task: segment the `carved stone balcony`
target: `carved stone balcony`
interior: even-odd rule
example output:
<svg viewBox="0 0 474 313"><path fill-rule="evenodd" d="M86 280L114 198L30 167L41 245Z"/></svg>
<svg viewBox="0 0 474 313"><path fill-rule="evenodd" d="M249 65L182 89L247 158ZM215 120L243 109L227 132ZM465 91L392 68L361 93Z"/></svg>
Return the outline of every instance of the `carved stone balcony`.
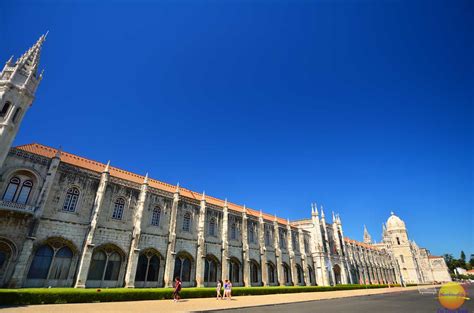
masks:
<svg viewBox="0 0 474 313"><path fill-rule="evenodd" d="M1 200L0 201L0 210L7 210L12 211L25 213L32 214L34 213L34 207L29 205L12 202Z"/></svg>

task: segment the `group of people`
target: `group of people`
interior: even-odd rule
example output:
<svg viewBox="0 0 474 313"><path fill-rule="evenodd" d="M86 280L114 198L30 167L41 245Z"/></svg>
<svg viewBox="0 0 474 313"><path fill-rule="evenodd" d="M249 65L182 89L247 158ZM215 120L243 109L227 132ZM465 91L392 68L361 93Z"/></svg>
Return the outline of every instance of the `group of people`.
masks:
<svg viewBox="0 0 474 313"><path fill-rule="evenodd" d="M217 282L216 291L217 295L216 296L216 300L223 299L231 300L232 298L232 284L229 280L225 280L223 285L222 280L218 280ZM176 277L175 280L173 295L173 301L177 301L181 299L180 293L182 288L182 283L179 277ZM222 287L224 287L224 291L223 294L221 293Z"/></svg>
<svg viewBox="0 0 474 313"><path fill-rule="evenodd" d="M225 299L231 300L232 298L232 293L231 295L232 289L232 282L231 284L230 280L225 280L224 285L224 292L222 296L221 292L222 286L222 281L220 280L218 280L216 290L217 294L216 296L216 300L222 299L227 298Z"/></svg>

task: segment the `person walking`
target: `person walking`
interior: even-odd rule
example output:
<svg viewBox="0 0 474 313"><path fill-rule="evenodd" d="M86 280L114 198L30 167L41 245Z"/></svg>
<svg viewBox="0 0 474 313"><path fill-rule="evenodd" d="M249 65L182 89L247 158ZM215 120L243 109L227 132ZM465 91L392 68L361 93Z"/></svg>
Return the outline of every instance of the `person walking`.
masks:
<svg viewBox="0 0 474 313"><path fill-rule="evenodd" d="M175 281L173 296L173 301L176 302L181 299L180 295L180 292L182 287L182 283L178 276L177 278L176 276Z"/></svg>
<svg viewBox="0 0 474 313"><path fill-rule="evenodd" d="M222 299L221 291L222 285L222 281L220 280L217 281L216 291L217 295L216 293L216 300Z"/></svg>
<svg viewBox="0 0 474 313"><path fill-rule="evenodd" d="M227 286L228 284L228 282L227 278L224 282L224 288L223 299L227 298L228 294L228 290Z"/></svg>
<svg viewBox="0 0 474 313"><path fill-rule="evenodd" d="M225 290L224 293L228 300L231 300L232 295L231 297L232 283L229 281L231 280L226 280Z"/></svg>

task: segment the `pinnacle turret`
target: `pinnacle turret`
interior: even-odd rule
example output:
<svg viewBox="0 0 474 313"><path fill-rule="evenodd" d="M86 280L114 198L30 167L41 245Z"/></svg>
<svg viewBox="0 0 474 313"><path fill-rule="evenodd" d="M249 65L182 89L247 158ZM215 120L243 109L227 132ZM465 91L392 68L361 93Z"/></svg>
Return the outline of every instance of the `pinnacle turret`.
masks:
<svg viewBox="0 0 474 313"><path fill-rule="evenodd" d="M0 81L3 80L8 81L18 87L25 88L33 97L39 83L42 78L42 72L38 74L38 69L40 61L40 56L42 47L47 35L47 34L41 36L35 44L30 48L19 58L13 63L13 56L7 61L0 75Z"/></svg>
<svg viewBox="0 0 474 313"><path fill-rule="evenodd" d="M364 243L368 244L372 244L372 240L370 235L366 227L366 225L364 225Z"/></svg>

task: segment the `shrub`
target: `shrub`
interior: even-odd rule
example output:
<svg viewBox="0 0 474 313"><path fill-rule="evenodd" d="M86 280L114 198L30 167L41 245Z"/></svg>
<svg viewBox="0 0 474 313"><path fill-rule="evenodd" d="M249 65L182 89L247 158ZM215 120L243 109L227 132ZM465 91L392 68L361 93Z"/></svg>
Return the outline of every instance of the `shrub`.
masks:
<svg viewBox="0 0 474 313"><path fill-rule="evenodd" d="M53 288L26 288L24 289L0 289L0 305L7 305L46 304L72 303L110 302L121 301L156 300L171 299L172 295L172 288L152 288L134 289L122 288L100 289ZM254 295L262 295L288 293L311 292L319 292L341 290L346 290L371 288L384 288L388 285L339 285L335 286L287 286L265 287L233 287L232 292L233 296ZM215 297L215 288L183 288L181 294L183 298L196 298Z"/></svg>

